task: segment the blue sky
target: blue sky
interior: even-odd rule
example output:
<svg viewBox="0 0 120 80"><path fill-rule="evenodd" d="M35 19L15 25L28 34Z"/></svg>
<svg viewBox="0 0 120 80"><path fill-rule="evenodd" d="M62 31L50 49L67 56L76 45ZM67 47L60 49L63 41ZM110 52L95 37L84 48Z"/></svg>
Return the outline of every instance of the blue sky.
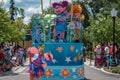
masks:
<svg viewBox="0 0 120 80"><path fill-rule="evenodd" d="M24 20L24 23L28 23L30 20L30 16L31 18L32 14L37 13L41 13L40 2L40 0L13 0L15 1L15 5L19 8L23 8L25 11L25 16L26 16ZM7 11L8 10L10 5L9 2L11 0L0 0L0 1L4 1L4 7ZM43 0L43 5L45 10L47 7L49 7L50 3L49 0ZM51 0L52 2L53 3L54 2L58 2L63 0ZM66 0L70 2L72 0Z"/></svg>

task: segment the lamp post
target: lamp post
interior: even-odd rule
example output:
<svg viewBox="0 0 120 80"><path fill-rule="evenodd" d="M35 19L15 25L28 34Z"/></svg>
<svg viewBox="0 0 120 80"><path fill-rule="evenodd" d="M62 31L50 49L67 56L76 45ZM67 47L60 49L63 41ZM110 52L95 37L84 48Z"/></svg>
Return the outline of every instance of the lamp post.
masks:
<svg viewBox="0 0 120 80"><path fill-rule="evenodd" d="M113 54L115 55L114 58L116 58L115 49L115 19L117 15L117 12L114 7L111 12L111 13L113 20Z"/></svg>

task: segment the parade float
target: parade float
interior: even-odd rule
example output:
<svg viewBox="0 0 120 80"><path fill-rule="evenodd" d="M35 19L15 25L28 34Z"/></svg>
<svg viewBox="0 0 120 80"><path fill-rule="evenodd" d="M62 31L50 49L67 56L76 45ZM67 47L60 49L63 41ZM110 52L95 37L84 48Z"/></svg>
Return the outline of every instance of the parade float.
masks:
<svg viewBox="0 0 120 80"><path fill-rule="evenodd" d="M38 48L42 45L44 45L44 53L51 53L53 57L52 61L51 61L47 63L47 67L44 68L44 75L40 77L40 80L84 80L84 67L83 54L83 50L84 44L81 42L82 38L81 40L82 23L81 23L84 18L84 16L82 13L82 8L79 6L81 5L73 4L73 0L72 0L71 9L69 13L66 9L69 3L67 1L57 2L52 3L52 8L54 9L55 13L56 14L51 14L43 15L43 17L34 19L32 21L32 46ZM43 7L42 0L41 1L42 11L43 9Z"/></svg>

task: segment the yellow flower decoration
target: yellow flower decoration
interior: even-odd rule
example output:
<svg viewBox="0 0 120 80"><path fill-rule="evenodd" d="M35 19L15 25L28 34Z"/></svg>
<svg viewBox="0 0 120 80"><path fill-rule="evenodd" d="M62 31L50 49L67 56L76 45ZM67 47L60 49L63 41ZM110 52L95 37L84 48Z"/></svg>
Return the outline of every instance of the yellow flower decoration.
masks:
<svg viewBox="0 0 120 80"><path fill-rule="evenodd" d="M79 69L77 73L79 76L83 76L83 70L81 69Z"/></svg>
<svg viewBox="0 0 120 80"><path fill-rule="evenodd" d="M54 74L53 73L51 69L48 69L48 71L47 69L45 73L46 77L50 77Z"/></svg>
<svg viewBox="0 0 120 80"><path fill-rule="evenodd" d="M78 60L82 59L83 57L79 52L78 56Z"/></svg>

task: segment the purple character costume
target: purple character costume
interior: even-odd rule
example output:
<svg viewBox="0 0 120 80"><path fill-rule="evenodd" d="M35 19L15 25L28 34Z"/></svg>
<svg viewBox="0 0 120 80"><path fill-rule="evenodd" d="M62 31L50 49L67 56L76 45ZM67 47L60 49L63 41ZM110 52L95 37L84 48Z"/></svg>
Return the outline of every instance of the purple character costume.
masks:
<svg viewBox="0 0 120 80"><path fill-rule="evenodd" d="M60 36L60 39L64 39L66 27L66 20L69 15L69 14L66 10L66 8L68 4L68 2L66 1L61 2L63 3L56 3L58 2L53 3L53 6L54 10L58 16L57 17L55 20L56 24L55 23L55 28L53 32L54 36L56 39L56 40L59 39Z"/></svg>

